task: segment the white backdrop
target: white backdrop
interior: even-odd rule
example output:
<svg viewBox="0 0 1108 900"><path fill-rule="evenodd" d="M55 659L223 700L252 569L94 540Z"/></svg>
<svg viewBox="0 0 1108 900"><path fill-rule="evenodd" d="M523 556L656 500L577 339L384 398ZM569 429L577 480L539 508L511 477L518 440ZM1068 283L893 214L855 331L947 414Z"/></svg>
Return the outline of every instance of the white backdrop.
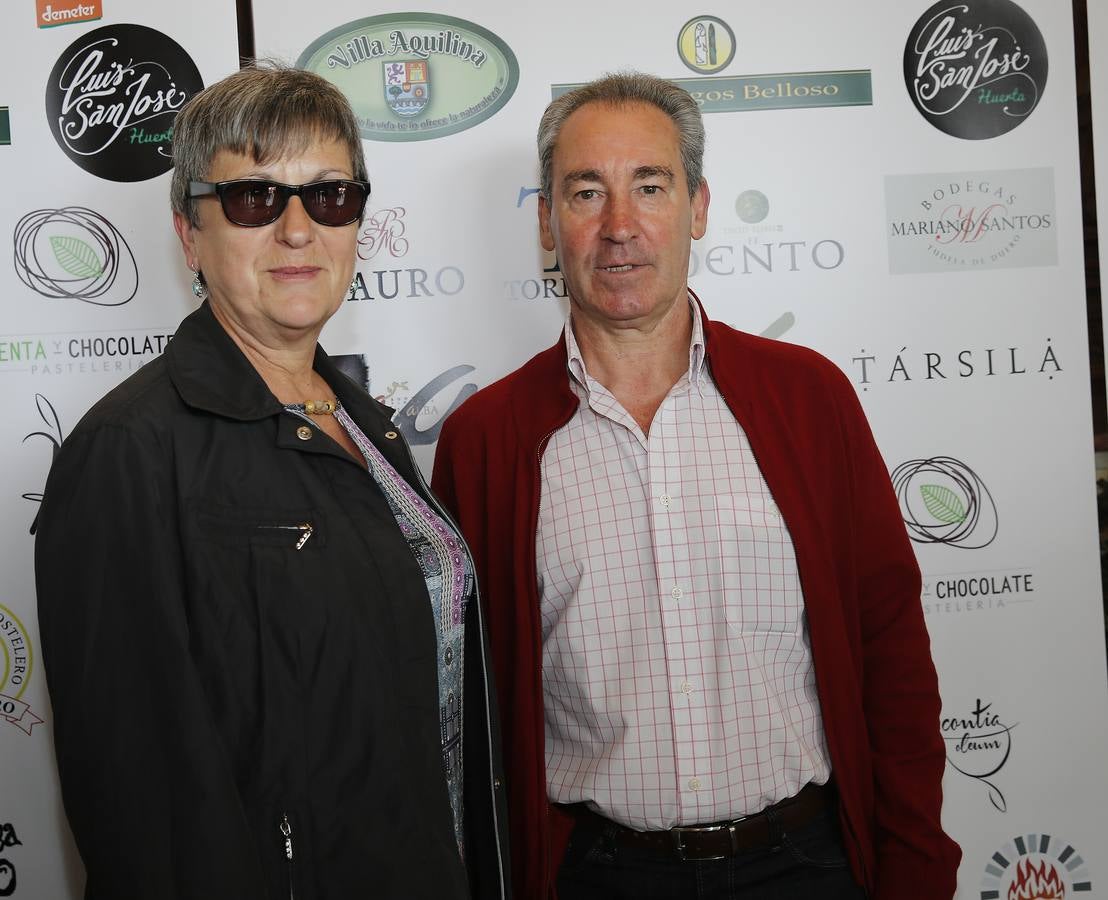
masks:
<svg viewBox="0 0 1108 900"><path fill-rule="evenodd" d="M157 91L172 106L187 89L189 56L206 84L232 71L238 60L234 3L198 0L187 17L173 6L126 0L38 3L59 14L77 6L103 11L102 18L41 27L32 2L0 4L0 28L6 50L0 57L0 106L10 107L11 145L0 147L0 233L6 249L0 268L0 383L10 400L0 453L0 572L0 697L0 740L0 895L25 900L56 900L82 896L84 879L65 824L54 774L50 712L37 632L30 528L57 440L67 435L94 401L156 353L194 303L168 211L169 172L135 182L112 181L78 165L52 136L47 106L63 97L50 83L55 64L75 60L65 79L72 89L65 120L75 125L70 141L92 168L134 176L158 161L160 141L172 119L154 117ZM83 50L71 46L104 27L108 42ZM136 24L170 37L181 49L166 48L159 36L132 30ZM123 102L122 108L97 127L97 110ZM104 696L104 728L120 714ZM8 703L31 710L14 723L8 716ZM26 647L26 677L15 670ZM94 78L108 72L118 73L119 83ZM79 137L82 108L89 124ZM129 147L150 151L132 159ZM113 48L110 40L138 38Z"/></svg>
<svg viewBox="0 0 1108 900"><path fill-rule="evenodd" d="M924 606L941 679L949 760L944 821L964 849L959 898L1007 897L1022 855L1048 864L1077 896L1108 896L1107 780L1108 720L1093 473L1071 21L1067 4L1022 0L1032 27L1003 0L967 0L983 28L1008 28L1032 62L1018 88L1038 101L1012 130L972 140L956 134L976 126L955 113L934 126L914 107L905 78L905 49L929 3L816 2L675 11L661 3L635 13L569 0L544 19L492 0L373 11L349 0L321 5L254 0L258 53L315 66L346 89L364 121L373 195L362 236L359 285L323 334L327 350L366 363L369 390L393 405L423 467L429 470L438 423L459 396L491 382L555 340L565 315L564 284L535 231L535 126L554 89L628 66L683 80L703 101L708 129L709 233L694 245L692 283L712 315L737 327L816 347L854 381L900 492L925 578ZM115 0L100 21L31 30L29 10L0 10L5 35L20 35L19 49L4 58L1 105L11 107L12 145L0 148L0 178L8 192L0 224L17 249L17 225L29 211L85 205L112 222L133 253L139 283L133 299L118 306L46 297L19 278L24 254L0 265L5 301L0 360L10 415L2 454L4 587L0 603L36 646L29 528L55 440L66 435L90 403L151 354L192 304L167 214L168 175L126 184L90 175L62 153L47 127L42 96L55 63L74 40L109 23L141 23L174 37L210 83L235 65L233 10L226 2L188 19ZM26 718L0 724L0 856L18 870L17 898L78 896L81 877L68 867L49 747L49 707L38 659L24 689L0 682L0 690L46 721L25 734ZM109 252L94 260L48 220L42 239L70 277L102 284ZM96 338L125 338L123 357L69 355ZM958 108L996 125L996 106L976 88ZM715 34L715 55L695 56L693 12ZM108 300L127 293L127 253L118 251ZM7 823L22 843L2 847ZM105 231L84 225L85 245ZM972 222L944 232L943 221Z"/></svg>

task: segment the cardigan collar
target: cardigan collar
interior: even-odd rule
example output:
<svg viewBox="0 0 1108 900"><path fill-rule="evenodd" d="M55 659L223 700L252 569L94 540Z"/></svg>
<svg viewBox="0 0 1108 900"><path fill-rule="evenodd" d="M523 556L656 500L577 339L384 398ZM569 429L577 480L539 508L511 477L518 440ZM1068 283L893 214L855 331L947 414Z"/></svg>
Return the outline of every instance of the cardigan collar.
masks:
<svg viewBox="0 0 1108 900"><path fill-rule="evenodd" d="M569 421L580 402L571 389L569 380L567 344L563 331L554 345L534 357L511 377L518 377L521 390L514 392L514 415L524 446L542 446L552 433ZM721 330L734 331L708 318L697 295L688 288L689 297L699 310L704 336L704 360L723 395L737 398L728 404L742 422L748 402L737 399L744 396L738 388L741 381L741 360L729 359L726 365L712 368L714 339Z"/></svg>

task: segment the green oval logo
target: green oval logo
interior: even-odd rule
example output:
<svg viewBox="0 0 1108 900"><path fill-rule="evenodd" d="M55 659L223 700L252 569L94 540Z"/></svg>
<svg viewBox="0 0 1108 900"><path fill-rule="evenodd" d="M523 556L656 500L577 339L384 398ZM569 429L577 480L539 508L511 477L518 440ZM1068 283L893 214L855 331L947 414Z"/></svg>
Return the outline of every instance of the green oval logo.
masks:
<svg viewBox="0 0 1108 900"><path fill-rule="evenodd" d="M346 94L359 122L362 138L379 141L412 141L433 139L463 131L491 117L509 101L519 81L519 66L513 51L495 34L470 22L449 16L418 13L397 13L364 18L336 28L313 42L301 55L296 65L330 80Z"/></svg>

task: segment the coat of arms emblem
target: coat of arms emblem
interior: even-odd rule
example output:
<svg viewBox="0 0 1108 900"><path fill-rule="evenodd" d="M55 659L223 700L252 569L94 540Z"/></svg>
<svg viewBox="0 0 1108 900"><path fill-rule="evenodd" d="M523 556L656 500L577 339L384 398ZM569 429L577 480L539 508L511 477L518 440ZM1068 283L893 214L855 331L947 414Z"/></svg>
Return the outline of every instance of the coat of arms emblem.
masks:
<svg viewBox="0 0 1108 900"><path fill-rule="evenodd" d="M394 61L383 63L385 99L392 111L402 117L412 117L421 113L429 101L429 75L428 62L424 60Z"/></svg>

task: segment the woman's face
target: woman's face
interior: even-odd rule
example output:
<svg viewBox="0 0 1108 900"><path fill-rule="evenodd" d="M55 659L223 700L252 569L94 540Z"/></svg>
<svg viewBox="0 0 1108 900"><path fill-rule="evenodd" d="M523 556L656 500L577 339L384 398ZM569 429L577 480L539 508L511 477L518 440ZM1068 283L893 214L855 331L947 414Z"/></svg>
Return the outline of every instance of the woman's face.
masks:
<svg viewBox="0 0 1108 900"><path fill-rule="evenodd" d="M275 350L315 338L325 322L337 311L348 291L353 272L358 223L340 227L322 226L308 217L299 197L291 197L282 215L270 225L246 228L227 221L218 199L213 196L196 200L200 227L193 227L182 214L174 212L174 222L189 268L202 270L214 313L227 328ZM352 165L347 150L338 140L318 141L298 156L260 165L249 157L224 150L216 153L205 180L215 182L247 178L265 179L295 185L333 178L353 179Z"/></svg>

